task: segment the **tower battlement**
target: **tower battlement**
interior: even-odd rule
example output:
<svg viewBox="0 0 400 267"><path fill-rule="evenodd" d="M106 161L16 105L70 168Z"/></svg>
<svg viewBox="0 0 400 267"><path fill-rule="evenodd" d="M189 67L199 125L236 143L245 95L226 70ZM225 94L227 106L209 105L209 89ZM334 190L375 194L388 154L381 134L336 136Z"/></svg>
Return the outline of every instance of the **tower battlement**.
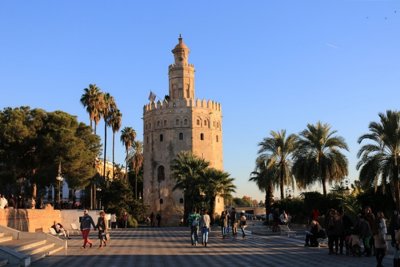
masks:
<svg viewBox="0 0 400 267"><path fill-rule="evenodd" d="M198 108L207 109L211 111L221 112L221 104L215 101L203 99L195 99L197 100L189 99L175 99L177 100L169 101L165 101L167 100L162 101L152 102L144 106L144 113L149 112L156 110L162 110L182 108Z"/></svg>

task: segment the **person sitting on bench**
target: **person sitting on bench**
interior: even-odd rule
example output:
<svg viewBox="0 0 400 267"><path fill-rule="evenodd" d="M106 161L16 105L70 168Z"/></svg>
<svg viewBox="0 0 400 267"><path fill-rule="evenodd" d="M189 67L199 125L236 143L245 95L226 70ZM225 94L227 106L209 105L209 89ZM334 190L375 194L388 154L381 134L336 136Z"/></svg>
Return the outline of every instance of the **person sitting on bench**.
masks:
<svg viewBox="0 0 400 267"><path fill-rule="evenodd" d="M306 234L305 246L318 247L319 245L318 239L321 238L326 238L326 235L324 230L316 220L312 220L311 222L311 226L310 231L307 231Z"/></svg>

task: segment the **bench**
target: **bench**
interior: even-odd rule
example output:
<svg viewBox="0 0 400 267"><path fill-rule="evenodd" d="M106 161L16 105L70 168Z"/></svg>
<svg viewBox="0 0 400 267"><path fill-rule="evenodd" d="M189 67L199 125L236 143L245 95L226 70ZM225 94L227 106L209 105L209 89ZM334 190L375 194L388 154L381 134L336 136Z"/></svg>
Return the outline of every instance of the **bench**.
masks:
<svg viewBox="0 0 400 267"><path fill-rule="evenodd" d="M284 224L285 225L279 225L280 231L280 235L287 235L287 237L295 237L296 235L296 231L290 229L288 225Z"/></svg>

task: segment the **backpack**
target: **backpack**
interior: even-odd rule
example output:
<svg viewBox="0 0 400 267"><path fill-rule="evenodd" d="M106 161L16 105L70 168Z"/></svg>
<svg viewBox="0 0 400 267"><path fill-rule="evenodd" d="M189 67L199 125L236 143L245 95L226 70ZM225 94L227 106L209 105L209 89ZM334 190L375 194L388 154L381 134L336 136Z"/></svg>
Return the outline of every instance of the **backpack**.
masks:
<svg viewBox="0 0 400 267"><path fill-rule="evenodd" d="M199 224L199 219L198 218L194 218L192 222L192 226L198 226Z"/></svg>

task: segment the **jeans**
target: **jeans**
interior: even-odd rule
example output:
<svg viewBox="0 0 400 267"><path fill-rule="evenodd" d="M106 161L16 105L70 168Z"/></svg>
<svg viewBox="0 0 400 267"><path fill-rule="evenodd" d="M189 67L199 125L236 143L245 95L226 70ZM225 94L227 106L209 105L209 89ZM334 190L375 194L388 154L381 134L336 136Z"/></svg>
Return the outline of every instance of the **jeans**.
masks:
<svg viewBox="0 0 400 267"><path fill-rule="evenodd" d="M194 245L198 243L198 233L199 227L197 226L191 226L191 239L192 245Z"/></svg>
<svg viewBox="0 0 400 267"><path fill-rule="evenodd" d="M205 227L202 227L202 243L208 243L209 228Z"/></svg>
<svg viewBox="0 0 400 267"><path fill-rule="evenodd" d="M225 237L227 233L227 227L223 226L222 225L221 230L222 236Z"/></svg>

